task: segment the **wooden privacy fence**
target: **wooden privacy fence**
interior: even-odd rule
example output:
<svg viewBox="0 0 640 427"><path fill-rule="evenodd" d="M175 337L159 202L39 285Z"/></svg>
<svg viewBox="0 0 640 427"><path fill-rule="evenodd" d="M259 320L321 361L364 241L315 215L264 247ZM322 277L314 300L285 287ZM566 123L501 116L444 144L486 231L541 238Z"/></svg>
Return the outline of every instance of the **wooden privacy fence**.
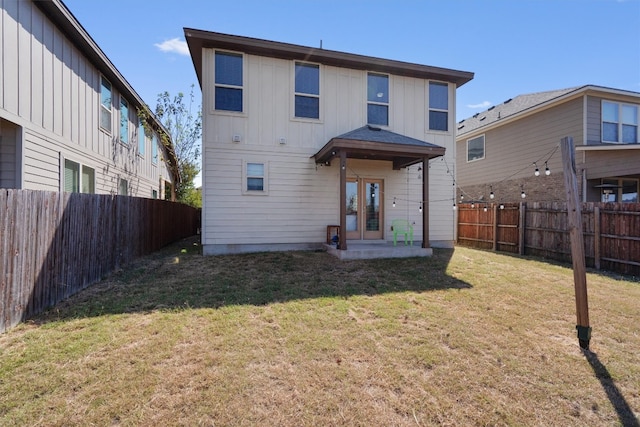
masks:
<svg viewBox="0 0 640 427"><path fill-rule="evenodd" d="M567 214L566 203L556 202L540 202L526 203L505 203L502 210L499 204L462 204L458 206L457 240L460 245L526 255L538 256L565 262L571 262L571 250L569 232L567 228ZM585 253L585 259L587 266L630 275L640 275L640 203L596 203L590 202L581 204Z"/></svg>
<svg viewBox="0 0 640 427"><path fill-rule="evenodd" d="M125 265L137 257L153 252L174 241L196 234L200 221L200 210L184 205L167 201L120 196L0 189L0 333L98 281L111 271Z"/></svg>

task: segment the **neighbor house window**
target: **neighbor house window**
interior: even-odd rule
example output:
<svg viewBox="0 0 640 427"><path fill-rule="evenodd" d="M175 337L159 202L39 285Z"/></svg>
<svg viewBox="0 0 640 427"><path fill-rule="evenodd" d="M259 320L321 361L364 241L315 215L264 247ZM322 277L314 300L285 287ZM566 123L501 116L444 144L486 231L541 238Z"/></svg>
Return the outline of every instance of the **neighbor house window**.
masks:
<svg viewBox="0 0 640 427"><path fill-rule="evenodd" d="M122 143L127 144L129 143L129 128L128 103L121 95L120 100L120 133L119 138Z"/></svg>
<svg viewBox="0 0 640 427"><path fill-rule="evenodd" d="M217 110L222 110L239 112L243 112L243 56L240 54L235 54L224 52L216 52L215 55L215 108Z"/></svg>
<svg viewBox="0 0 640 427"><path fill-rule="evenodd" d="M602 101L602 142L627 143L638 143L639 106L637 105L615 103L607 101Z"/></svg>
<svg viewBox="0 0 640 427"><path fill-rule="evenodd" d="M429 129L431 130L448 131L448 111L449 107L448 96L448 85L445 83L429 82Z"/></svg>
<svg viewBox="0 0 640 427"><path fill-rule="evenodd" d="M267 180L268 182L268 164L260 162L245 162L243 166L243 194L267 194L268 190Z"/></svg>
<svg viewBox="0 0 640 427"><path fill-rule="evenodd" d="M154 134L152 138L152 163L157 165L158 161L158 143L157 136Z"/></svg>
<svg viewBox="0 0 640 427"><path fill-rule="evenodd" d="M152 191L152 197L153 199L157 199L158 197L158 191L154 189Z"/></svg>
<svg viewBox="0 0 640 427"><path fill-rule="evenodd" d="M111 132L112 127L111 121L112 105L112 101L111 84L103 77L101 77L101 90L100 97L101 101L100 108L100 127L108 132Z"/></svg>
<svg viewBox="0 0 640 427"><path fill-rule="evenodd" d="M306 118L319 119L320 105L320 92L319 65L301 63L295 62L295 117Z"/></svg>
<svg viewBox="0 0 640 427"><path fill-rule="evenodd" d="M601 202L616 202L637 203L639 200L638 196L639 192L638 183L640 182L636 179L609 178L611 179L601 179Z"/></svg>
<svg viewBox="0 0 640 427"><path fill-rule="evenodd" d="M484 159L485 155L485 137L486 136L482 135L475 138L467 140L467 161L470 162L476 160Z"/></svg>
<svg viewBox="0 0 640 427"><path fill-rule="evenodd" d="M367 78L367 122L368 124L389 126L389 77L385 75L373 73L368 73Z"/></svg>
<svg viewBox="0 0 640 427"><path fill-rule="evenodd" d="M95 173L94 169L84 165L81 165L68 159L64 159L64 192L79 192L91 194L95 194Z"/></svg>
<svg viewBox="0 0 640 427"><path fill-rule="evenodd" d="M120 178L119 181L118 191L118 195L128 196L128 181L125 179Z"/></svg>
<svg viewBox="0 0 640 427"><path fill-rule="evenodd" d="M138 153L141 157L145 155L145 150L146 138L144 125L142 119L139 119L138 134Z"/></svg>

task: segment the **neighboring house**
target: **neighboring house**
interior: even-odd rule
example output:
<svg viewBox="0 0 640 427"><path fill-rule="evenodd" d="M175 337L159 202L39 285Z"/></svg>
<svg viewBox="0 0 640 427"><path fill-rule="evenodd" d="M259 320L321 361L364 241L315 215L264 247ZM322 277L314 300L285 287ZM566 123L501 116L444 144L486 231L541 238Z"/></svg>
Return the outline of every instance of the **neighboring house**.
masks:
<svg viewBox="0 0 640 427"><path fill-rule="evenodd" d="M179 177L176 160L170 140L163 144L160 135L165 131L154 115L149 115L145 127L137 112L145 105L143 101L66 7L60 0L24 1L3 1L0 18L0 188L111 194L145 197L173 198L173 188Z"/></svg>
<svg viewBox="0 0 640 427"><path fill-rule="evenodd" d="M472 73L322 49L191 29L184 30L203 95L203 214L202 241L205 254L313 248L321 246L334 232L326 226L337 225L338 251L346 251L354 241L389 241L393 239L391 224L395 218L415 223L414 238L424 248L435 246L452 246L454 240L453 183L456 89L473 78Z"/></svg>
<svg viewBox="0 0 640 427"><path fill-rule="evenodd" d="M464 195L464 201L491 201L490 194L494 193L494 201L514 202L522 200L521 195L524 190L527 201L566 201L560 145L562 137L572 137L575 148L575 159L579 190L582 201L638 202L640 171L640 142L638 134L640 119L640 93L591 85L517 96L458 123L456 140L458 156L456 166L458 197Z"/></svg>

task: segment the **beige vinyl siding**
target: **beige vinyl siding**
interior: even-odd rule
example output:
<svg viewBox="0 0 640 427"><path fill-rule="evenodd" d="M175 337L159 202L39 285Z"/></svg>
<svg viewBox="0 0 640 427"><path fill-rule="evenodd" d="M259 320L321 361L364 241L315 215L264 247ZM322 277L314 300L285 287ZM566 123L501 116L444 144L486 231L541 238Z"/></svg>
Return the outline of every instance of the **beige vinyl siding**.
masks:
<svg viewBox="0 0 640 427"><path fill-rule="evenodd" d="M232 113L213 110L213 50L203 49L203 183L203 245L253 245L323 243L326 237L326 225L339 223L339 173L337 160L330 166L316 166L311 157L332 138L362 126L366 123L366 72L320 65L320 120L293 118L293 61L245 55L244 113ZM440 145L447 149L447 161L435 159L430 174L430 223L430 239L449 246L453 240L453 188L454 141L452 132L425 132L427 81L391 75L390 80L390 123L389 130ZM397 171L393 171L391 162L348 160L348 175L384 179L384 239L392 239L390 229L391 219L407 217L416 223L416 240L421 239L422 218L418 208L422 195L417 165ZM242 161L261 162L268 165L268 195L243 194ZM453 118L455 89L450 84L450 122ZM412 201L401 203L392 211L393 196ZM240 143L231 142L234 135L242 137ZM285 138L286 144L279 144L279 138Z"/></svg>
<svg viewBox="0 0 640 427"><path fill-rule="evenodd" d="M480 130L461 137L457 143L457 184L461 187L499 182L509 177L515 180L523 178L533 177L533 162L543 158L559 145L561 139L566 136L572 136L575 144L579 145L583 141L582 114L583 98L578 98L495 128L484 132ZM467 140L484 133L485 135L485 159L471 162L466 162ZM553 171L560 171L562 167L560 150L558 149L549 161L549 168ZM545 164L538 164L543 169Z"/></svg>
<svg viewBox="0 0 640 427"><path fill-rule="evenodd" d="M74 161L95 168L96 194L117 193L119 176L129 180L131 195L150 198L152 188L159 190L160 178L172 180L166 164L152 165L151 156L139 157L137 153L137 124L134 100L128 98L130 125L130 143L126 145L118 143L115 138L119 128L118 104L114 102L111 119L113 132L109 134L99 129L100 82L101 73L86 55L59 30L32 1L1 1L3 6L0 12L0 63L2 67L0 74L0 117L23 128L24 148L23 169L24 189L44 189L57 191L60 187L60 158L70 156ZM111 80L113 100L120 100L116 82ZM147 153L151 152L151 142L147 141Z"/></svg>

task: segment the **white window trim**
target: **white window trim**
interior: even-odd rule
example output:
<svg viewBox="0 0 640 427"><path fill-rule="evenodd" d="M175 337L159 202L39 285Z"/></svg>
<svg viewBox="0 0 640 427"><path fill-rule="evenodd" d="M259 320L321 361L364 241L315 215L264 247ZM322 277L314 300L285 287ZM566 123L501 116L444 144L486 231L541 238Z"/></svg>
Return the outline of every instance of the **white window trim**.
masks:
<svg viewBox="0 0 640 427"><path fill-rule="evenodd" d="M426 132L435 132L441 134L451 134L452 132L451 128L455 127L455 123L452 125L451 121L452 117L452 109L451 107L452 103L452 99L451 86L448 82L435 80L428 80L425 87L426 109L426 116L425 120L426 126ZM447 86L448 102L448 109L430 108L430 84L432 83L439 84ZM439 112L447 112L447 130L443 130L433 129L430 128L430 111Z"/></svg>
<svg viewBox="0 0 640 427"><path fill-rule="evenodd" d="M96 168L88 165L82 161L78 161L71 157L67 157L61 154L60 157L61 161L60 162L61 166L60 175L60 192L65 192L65 165L66 161L74 163L78 165L78 171L79 175L78 180L78 193L85 194L96 194L96 183L97 177L96 172ZM94 182L93 189L93 193L85 193L82 191L83 187L83 168L88 168L93 170Z"/></svg>
<svg viewBox="0 0 640 427"><path fill-rule="evenodd" d="M212 54L211 61L212 66L211 80L213 88L213 92L211 94L211 114L238 116L246 117L247 103L247 66L246 55L242 52L220 49L214 49ZM242 86L238 86L223 84L217 84L215 80L215 56L217 52L236 55L242 57L243 72L242 81ZM242 111L218 110L215 104L215 90L218 86L220 87L233 88L242 90Z"/></svg>
<svg viewBox="0 0 640 427"><path fill-rule="evenodd" d="M319 123L324 123L323 110L323 96L322 98L323 88L322 78L323 72L323 68L322 64L306 61L294 60L292 61L291 82L291 93L293 94L291 100L291 107L290 116L292 121ZM296 92L295 87L295 70L296 64L311 65L318 66L319 78L319 94L317 95L300 92L301 93ZM317 98L319 99L319 118L297 117L295 114L295 99L296 95Z"/></svg>
<svg viewBox="0 0 640 427"><path fill-rule="evenodd" d="M623 102L606 99L602 99L601 101L600 118L601 142L608 144L625 144L623 145L640 144L640 105L636 104ZM622 106L627 106L636 107L638 114L637 120L639 125L635 125L638 127L637 137L639 140L634 143L622 142L623 123L622 118ZM603 123L605 123L603 116L604 107L604 103L614 104L618 106L618 120L617 124L619 141L610 141L604 139L604 128ZM608 123L614 123L612 122L605 122Z"/></svg>
<svg viewBox="0 0 640 427"><path fill-rule="evenodd" d="M242 195L256 195L263 196L268 195L269 191L269 161L250 159L244 159L242 165L242 180L241 184L242 188ZM264 164L263 190L248 190L247 187L247 163Z"/></svg>
<svg viewBox="0 0 640 427"><path fill-rule="evenodd" d="M470 163L478 161L483 160L486 158L486 139L485 134L482 134L466 140L466 159L467 163ZM479 138L482 137L483 147L483 153L482 157L474 159L469 160L469 142L477 139Z"/></svg>
<svg viewBox="0 0 640 427"><path fill-rule="evenodd" d="M113 122L113 86L109 80L101 74L100 76L100 90L98 99L99 105L99 111L100 111L98 119L99 129L110 135L112 134ZM109 109L106 108L102 102L102 95L103 81L107 82L110 87L110 102ZM102 113L103 109L109 112L111 129L107 129L102 126Z"/></svg>
<svg viewBox="0 0 640 427"><path fill-rule="evenodd" d="M386 73L374 71L366 71L365 76L364 82L365 86L364 88L365 100L364 117L367 124L375 127L379 127L387 129L391 127L392 119L392 111L391 107L392 93L392 76ZM368 98L368 80L369 74L373 74L382 76L386 76L388 79L388 90L389 92L388 97L389 101L385 103L381 102L369 101ZM368 104L387 106L387 117L388 121L387 125L368 123Z"/></svg>

